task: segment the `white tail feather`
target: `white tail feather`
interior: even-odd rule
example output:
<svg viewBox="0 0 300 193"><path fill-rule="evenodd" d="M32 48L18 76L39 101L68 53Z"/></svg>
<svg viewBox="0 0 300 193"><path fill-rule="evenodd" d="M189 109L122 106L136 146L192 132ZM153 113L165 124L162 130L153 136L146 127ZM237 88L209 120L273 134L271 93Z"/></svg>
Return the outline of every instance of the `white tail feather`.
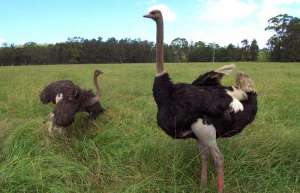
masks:
<svg viewBox="0 0 300 193"><path fill-rule="evenodd" d="M213 71L215 71L215 72L223 74L228 75L236 68L235 64L228 64L230 65L225 65Z"/></svg>

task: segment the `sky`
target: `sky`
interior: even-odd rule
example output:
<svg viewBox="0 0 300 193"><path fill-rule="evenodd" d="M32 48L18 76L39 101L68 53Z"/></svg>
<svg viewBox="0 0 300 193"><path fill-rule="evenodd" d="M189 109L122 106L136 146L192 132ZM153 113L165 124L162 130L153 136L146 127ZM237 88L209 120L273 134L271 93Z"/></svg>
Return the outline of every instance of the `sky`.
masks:
<svg viewBox="0 0 300 193"><path fill-rule="evenodd" d="M89 39L101 37L105 39L112 37L119 39L124 38L130 38L134 39L139 38L143 40L155 41L155 27L154 22L141 17L150 10L155 9L160 9L163 13L165 24L165 42L169 43L174 39L178 37L185 38L189 41L202 41L206 43L217 43L222 46L227 46L230 42L237 46L245 37L251 41L254 37L258 41L260 48L264 47L268 39L273 33L264 30L268 24L267 20L275 15L286 13L296 17L300 17L300 0L183 0L106 0L15 0L0 0L0 45L5 42L8 43L23 44L27 42L48 43L53 43L66 41L68 37L78 36Z"/></svg>

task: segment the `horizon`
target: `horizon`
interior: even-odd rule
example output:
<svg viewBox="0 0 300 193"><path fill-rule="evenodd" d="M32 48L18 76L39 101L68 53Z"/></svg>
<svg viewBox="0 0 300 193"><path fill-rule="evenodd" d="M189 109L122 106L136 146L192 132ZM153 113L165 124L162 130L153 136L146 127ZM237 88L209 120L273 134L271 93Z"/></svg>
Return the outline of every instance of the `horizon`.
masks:
<svg viewBox="0 0 300 193"><path fill-rule="evenodd" d="M273 33L269 31L264 30L268 24L267 20L279 14L287 14L296 17L300 17L300 0L264 0L260 1L256 0L215 0L211 1L197 0L186 2L178 2L171 0L133 0L120 2L116 0L108 1L98 1L94 0L87 2L81 0L71 1L47 0L42 2L37 0L29 0L26 2L20 1L10 2L2 2L3 9L0 13L0 18L4 19L2 22L2 28L0 32L0 44L6 43L11 44L21 45L27 42L35 42L39 44L53 44L67 41L68 38L77 37L81 37L85 39L95 39L101 36L104 40L113 37L119 40L124 38L147 40L153 42L155 41L155 28L152 22L141 17L150 10L159 9L163 12L165 24L165 43L169 44L174 39L178 37L187 39L188 42L193 42L202 41L206 43L216 43L223 47L231 44L238 46L243 39L251 40L256 39L261 49L266 47L266 43Z"/></svg>

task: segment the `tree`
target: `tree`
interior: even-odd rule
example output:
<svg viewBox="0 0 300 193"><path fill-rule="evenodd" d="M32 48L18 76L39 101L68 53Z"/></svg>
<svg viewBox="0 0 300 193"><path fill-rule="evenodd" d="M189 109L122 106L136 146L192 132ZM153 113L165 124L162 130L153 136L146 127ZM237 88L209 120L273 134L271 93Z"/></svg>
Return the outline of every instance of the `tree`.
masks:
<svg viewBox="0 0 300 193"><path fill-rule="evenodd" d="M250 59L250 48L249 43L247 39L245 39L241 41L242 46L241 50L242 48L241 59L243 61L249 61Z"/></svg>
<svg viewBox="0 0 300 193"><path fill-rule="evenodd" d="M241 52L239 47L235 47L233 44L229 44L227 47L227 53L228 61L240 61L241 59Z"/></svg>
<svg viewBox="0 0 300 193"><path fill-rule="evenodd" d="M300 61L300 19L296 17L290 16L286 14L281 14L268 20L269 24L265 30L270 30L276 33L268 39L268 44L270 52L270 59L273 61Z"/></svg>
<svg viewBox="0 0 300 193"><path fill-rule="evenodd" d="M188 60L192 62L204 62L211 61L211 48L204 43L205 42L199 41L192 44L191 44L189 53Z"/></svg>
<svg viewBox="0 0 300 193"><path fill-rule="evenodd" d="M176 39L172 40L171 45L170 45L172 50L173 50L174 57L174 61L177 62L187 61L188 51L188 41L184 38L174 38Z"/></svg>
<svg viewBox="0 0 300 193"><path fill-rule="evenodd" d="M34 42L28 42L23 45L4 44L0 49L0 65L21 65L44 64L63 64L80 63L84 64L89 63L130 63L153 62L155 59L155 45L153 42L145 41L138 39L131 39L127 38L119 40L113 37L109 38L105 41L100 37L93 39L86 39L79 37L71 37L64 42L53 44L38 44ZM207 44L201 41L189 43L185 38L176 38L169 44L164 44L165 54L165 58L167 62L182 62L186 61L197 62L207 62L211 61L213 52L215 52L215 61L239 61L241 58L242 49L251 50L256 50L253 41L250 47L248 41L243 41L244 48L235 47L231 44L227 47L223 47L216 45L213 49L214 44ZM290 26L289 31L296 31L300 29L294 26ZM295 39L299 39L297 34L293 34L290 38Z"/></svg>
<svg viewBox="0 0 300 193"><path fill-rule="evenodd" d="M256 40L254 40L256 39L252 40L250 47L250 60L253 61L257 61L258 54L259 50L259 48Z"/></svg>

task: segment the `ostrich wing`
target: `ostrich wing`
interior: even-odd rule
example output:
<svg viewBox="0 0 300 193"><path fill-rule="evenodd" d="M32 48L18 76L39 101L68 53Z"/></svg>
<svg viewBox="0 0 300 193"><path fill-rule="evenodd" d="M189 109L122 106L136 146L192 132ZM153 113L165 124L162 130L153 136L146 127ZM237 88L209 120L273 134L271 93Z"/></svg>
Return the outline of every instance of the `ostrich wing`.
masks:
<svg viewBox="0 0 300 193"><path fill-rule="evenodd" d="M197 79L192 82L192 85L199 86L221 86L221 79L222 79L224 75L228 75L235 69L235 65L233 64L229 64L231 65L225 65L220 68L216 69L217 70L210 71L200 75L199 76Z"/></svg>
<svg viewBox="0 0 300 193"><path fill-rule="evenodd" d="M60 80L51 83L43 89L41 93L40 94L40 99L43 104L46 104L52 102L54 105L56 102L56 96L59 94L63 94L63 98L70 100L72 100L78 97L80 93L80 88L71 81L69 80Z"/></svg>

